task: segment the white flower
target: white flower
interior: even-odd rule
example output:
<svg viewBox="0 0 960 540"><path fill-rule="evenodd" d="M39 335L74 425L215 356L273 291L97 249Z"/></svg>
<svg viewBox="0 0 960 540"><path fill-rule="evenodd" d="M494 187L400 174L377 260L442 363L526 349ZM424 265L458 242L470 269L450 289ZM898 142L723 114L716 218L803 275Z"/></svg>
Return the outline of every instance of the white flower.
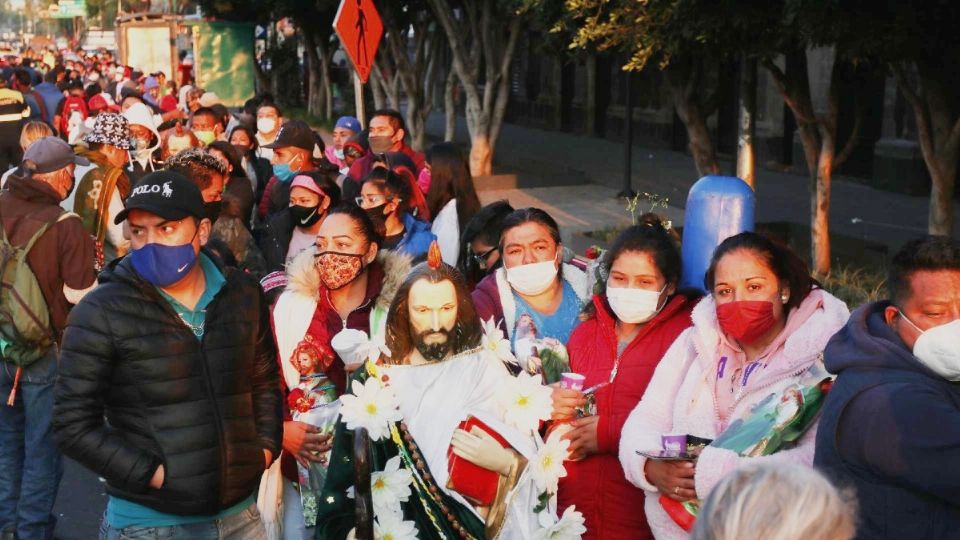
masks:
<svg viewBox="0 0 960 540"><path fill-rule="evenodd" d="M541 529L534 534L533 540L579 540L586 531L583 515L580 512L576 511L574 506L570 506L564 512L560 519L553 525L547 528Z"/></svg>
<svg viewBox="0 0 960 540"><path fill-rule="evenodd" d="M353 394L344 394L341 398L341 415L348 429L353 430L361 427L367 430L372 441L377 441L389 435L390 423L402 420L395 394L388 386L383 386L375 377L371 377L364 383L353 381L352 386Z"/></svg>
<svg viewBox="0 0 960 540"><path fill-rule="evenodd" d="M538 375L531 375L525 372L521 372L514 378L509 378L499 390L497 396L497 400L505 422L525 432L532 431L538 429L540 420L549 420L552 410L551 388L542 385L542 378Z"/></svg>
<svg viewBox="0 0 960 540"><path fill-rule="evenodd" d="M515 364L519 364L511 349L510 342L504 336L503 332L496 323L492 316L488 321L482 321L483 330L482 345L484 350L496 356L500 361Z"/></svg>
<svg viewBox="0 0 960 540"><path fill-rule="evenodd" d="M410 521L403 521L402 515L389 513L384 515L378 515L374 523L374 538L377 540L418 540L418 531L414 522Z"/></svg>
<svg viewBox="0 0 960 540"><path fill-rule="evenodd" d="M391 353L385 343L385 336L382 334L376 334L370 338L368 345L368 353L367 355L370 362L376 364L381 355L388 357L390 357Z"/></svg>
<svg viewBox="0 0 960 540"><path fill-rule="evenodd" d="M383 471L376 471L371 474L371 492L375 515L380 516L389 513L393 514L402 513L400 503L408 500L411 493L410 486L413 480L412 475L408 469L400 468L401 456L396 456L388 460Z"/></svg>
<svg viewBox="0 0 960 540"><path fill-rule="evenodd" d="M530 473L536 485L537 491L542 492L547 492L552 494L557 492L559 479L567 475L563 461L567 458L570 441L562 438L562 430L554 429L542 447L538 450L534 459L530 461L528 465Z"/></svg>

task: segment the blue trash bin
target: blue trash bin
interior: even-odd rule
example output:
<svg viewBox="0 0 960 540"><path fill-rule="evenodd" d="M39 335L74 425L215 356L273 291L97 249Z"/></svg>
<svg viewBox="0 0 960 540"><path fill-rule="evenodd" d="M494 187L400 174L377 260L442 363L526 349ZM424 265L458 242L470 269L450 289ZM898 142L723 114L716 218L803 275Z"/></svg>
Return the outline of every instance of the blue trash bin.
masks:
<svg viewBox="0 0 960 540"><path fill-rule="evenodd" d="M685 213L682 241L683 274L681 282L682 287L694 288L705 292L704 277L715 249L723 240L738 233L754 230L755 194L751 187L738 177L718 176L705 176L696 182L689 191Z"/></svg>

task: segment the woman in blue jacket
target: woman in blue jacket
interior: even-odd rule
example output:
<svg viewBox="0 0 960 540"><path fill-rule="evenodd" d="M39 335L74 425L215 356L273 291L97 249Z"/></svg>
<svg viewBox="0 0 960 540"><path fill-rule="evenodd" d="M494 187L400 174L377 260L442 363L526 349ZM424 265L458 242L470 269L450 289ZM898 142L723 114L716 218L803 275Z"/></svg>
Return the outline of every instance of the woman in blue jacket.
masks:
<svg viewBox="0 0 960 540"><path fill-rule="evenodd" d="M431 231L430 224L416 219L410 212L410 195L412 187L402 176L385 168L374 168L365 179L361 188L361 193L356 202L368 215L383 235L384 241L381 249L403 253L415 258L425 256L431 243L436 237Z"/></svg>

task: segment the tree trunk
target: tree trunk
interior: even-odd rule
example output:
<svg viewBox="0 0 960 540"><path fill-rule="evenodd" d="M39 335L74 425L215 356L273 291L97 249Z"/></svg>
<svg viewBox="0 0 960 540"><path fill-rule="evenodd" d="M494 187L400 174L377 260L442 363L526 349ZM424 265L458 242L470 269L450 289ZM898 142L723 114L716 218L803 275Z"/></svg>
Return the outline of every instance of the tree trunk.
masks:
<svg viewBox="0 0 960 540"><path fill-rule="evenodd" d="M812 265L813 275L818 279L823 279L829 274L831 267L831 250L829 230L829 213L831 196L832 170L835 151L835 127L822 126L821 132L821 143L814 184L811 190L811 219Z"/></svg>
<svg viewBox="0 0 960 540"><path fill-rule="evenodd" d="M700 89L696 88L699 77L697 70L701 69L699 65L695 65L699 60L689 60L678 59L663 69L664 77L673 100L676 111L684 125L688 138L688 147L694 160L695 167L699 176L714 175L719 173L719 168L714 147L702 108L696 97Z"/></svg>
<svg viewBox="0 0 960 540"><path fill-rule="evenodd" d="M329 45L325 44L322 46L318 47L322 78L322 86L324 91L323 118L328 119L333 119L333 85L331 73Z"/></svg>
<svg viewBox="0 0 960 540"><path fill-rule="evenodd" d="M444 93L445 130L444 135L444 141L450 142L454 140L456 129L456 101L455 96L456 82L456 73L450 66L446 79Z"/></svg>
<svg viewBox="0 0 960 540"><path fill-rule="evenodd" d="M386 85L380 70L375 67L372 71L369 79L373 97L375 109L382 109L386 107L386 95L384 89Z"/></svg>
<svg viewBox="0 0 960 540"><path fill-rule="evenodd" d="M953 236L954 220L954 197L956 176L960 154L960 117L957 100L947 88L947 81L952 80L943 68L922 64L916 66L919 82L919 91L915 90L906 78L905 67L900 65L891 65L900 90L913 108L917 126L917 137L932 183L929 207L928 232L933 235Z"/></svg>
<svg viewBox="0 0 960 540"><path fill-rule="evenodd" d="M465 4L465 9L460 11L461 21L457 21L450 3L443 0L427 0L446 35L453 61L453 67L464 91L467 125L472 145L470 156L471 173L474 177L489 175L492 171L493 154L509 96L509 77L512 60L524 19L522 13L496 13L496 0L484 0ZM478 88L481 66L484 70L482 95Z"/></svg>
<svg viewBox="0 0 960 540"><path fill-rule="evenodd" d="M317 44L315 36L310 32L301 27L304 38L304 46L307 58L308 82L307 113L314 116L323 116L325 101L323 79L321 64L317 49Z"/></svg>
<svg viewBox="0 0 960 540"><path fill-rule="evenodd" d="M754 147L757 81L757 63L755 59L744 56L741 60L738 139L737 175L755 190L756 186L755 177L755 151Z"/></svg>

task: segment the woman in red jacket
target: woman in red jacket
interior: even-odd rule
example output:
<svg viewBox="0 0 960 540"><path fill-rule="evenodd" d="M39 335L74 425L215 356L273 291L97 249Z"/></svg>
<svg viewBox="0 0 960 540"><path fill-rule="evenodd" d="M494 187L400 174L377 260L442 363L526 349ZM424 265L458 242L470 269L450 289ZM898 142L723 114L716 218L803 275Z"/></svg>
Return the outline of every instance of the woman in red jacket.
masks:
<svg viewBox="0 0 960 540"><path fill-rule="evenodd" d="M653 539L642 508L644 493L626 480L618 458L620 431L627 417L640 400L661 358L680 333L691 325L690 314L697 296L677 291L681 270L680 251L659 217L649 214L640 217L640 224L620 233L601 263L605 292L595 295L586 315L587 319L574 330L568 345L571 371L585 375L584 388L605 385L595 391L596 414L577 419L573 409L583 407L585 399L582 393L572 390L554 390L554 419L571 422L572 429L565 437L570 439L571 461L566 462L567 476L561 480L559 488L559 513L572 504L585 516L587 530L584 539Z"/></svg>

